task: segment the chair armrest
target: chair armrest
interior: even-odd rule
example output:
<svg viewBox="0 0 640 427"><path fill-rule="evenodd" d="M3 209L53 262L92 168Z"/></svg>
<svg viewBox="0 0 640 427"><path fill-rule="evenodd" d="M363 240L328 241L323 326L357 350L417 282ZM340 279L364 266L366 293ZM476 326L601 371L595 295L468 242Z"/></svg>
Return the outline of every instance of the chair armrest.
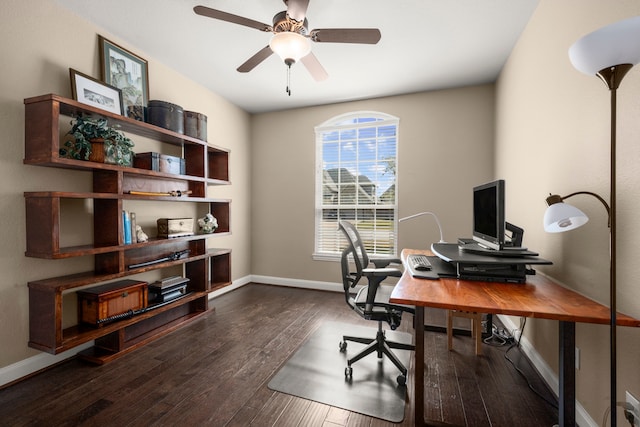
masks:
<svg viewBox="0 0 640 427"><path fill-rule="evenodd" d="M370 256L369 259L375 266L377 268L383 268L388 266L391 264L402 264L402 260L396 257L384 256Z"/></svg>
<svg viewBox="0 0 640 427"><path fill-rule="evenodd" d="M363 276L368 277L401 277L403 272L400 269L392 267L387 267L385 268L367 268L362 270Z"/></svg>

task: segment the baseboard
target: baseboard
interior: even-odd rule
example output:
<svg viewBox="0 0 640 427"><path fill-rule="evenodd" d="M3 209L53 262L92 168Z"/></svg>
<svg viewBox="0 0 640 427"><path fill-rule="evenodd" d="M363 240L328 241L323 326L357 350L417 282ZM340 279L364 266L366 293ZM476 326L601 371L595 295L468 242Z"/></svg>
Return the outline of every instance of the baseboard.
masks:
<svg viewBox="0 0 640 427"><path fill-rule="evenodd" d="M557 397L559 393L559 381L557 376L532 345L525 335L520 337L520 347L531 361L535 368ZM597 427L600 425L592 419L582 405L576 399L576 423L582 427ZM499 319L503 323L507 330L515 330L519 328L510 317L502 315L498 315Z"/></svg>
<svg viewBox="0 0 640 427"><path fill-rule="evenodd" d="M236 280L234 280L231 285L225 287L210 293L209 296L209 300L213 299L220 296L237 289L247 284L251 283L251 276L244 276L246 277Z"/></svg>
<svg viewBox="0 0 640 427"><path fill-rule="evenodd" d="M75 356L80 351L84 350L93 346L93 340L68 351L54 355L47 353L40 353L36 355L7 366L0 368L0 388L14 382L24 378Z"/></svg>
<svg viewBox="0 0 640 427"><path fill-rule="evenodd" d="M337 292L343 292L343 287L342 283L313 281L298 279L290 279L278 277L255 275L251 275L251 281L255 283L259 283L289 287Z"/></svg>

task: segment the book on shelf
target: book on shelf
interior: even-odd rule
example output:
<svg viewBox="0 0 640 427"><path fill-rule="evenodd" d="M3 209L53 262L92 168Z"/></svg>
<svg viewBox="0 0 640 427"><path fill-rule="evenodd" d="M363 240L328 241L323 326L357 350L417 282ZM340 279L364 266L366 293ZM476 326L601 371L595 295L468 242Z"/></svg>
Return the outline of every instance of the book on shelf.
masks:
<svg viewBox="0 0 640 427"><path fill-rule="evenodd" d="M131 243L137 243L137 239L136 224L137 226L136 220L136 216L135 212L131 212L129 213L130 221L130 225Z"/></svg>
<svg viewBox="0 0 640 427"><path fill-rule="evenodd" d="M132 243L131 238L131 225L129 213L125 210L124 209L122 213L123 217L123 236L124 244L130 244Z"/></svg>

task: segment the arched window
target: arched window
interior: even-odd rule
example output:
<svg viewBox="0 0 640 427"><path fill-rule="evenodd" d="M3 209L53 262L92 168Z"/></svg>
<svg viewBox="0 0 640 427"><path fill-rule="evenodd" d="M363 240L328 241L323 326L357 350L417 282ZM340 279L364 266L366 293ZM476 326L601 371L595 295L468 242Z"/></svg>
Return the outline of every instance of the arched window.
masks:
<svg viewBox="0 0 640 427"><path fill-rule="evenodd" d="M334 117L316 127L316 198L315 221L315 244L314 259L328 258L333 259L340 255L342 237L338 228L338 220L349 220L358 228L369 254L395 255L397 243L397 200L396 196L397 176L398 118L379 112L362 111Z"/></svg>

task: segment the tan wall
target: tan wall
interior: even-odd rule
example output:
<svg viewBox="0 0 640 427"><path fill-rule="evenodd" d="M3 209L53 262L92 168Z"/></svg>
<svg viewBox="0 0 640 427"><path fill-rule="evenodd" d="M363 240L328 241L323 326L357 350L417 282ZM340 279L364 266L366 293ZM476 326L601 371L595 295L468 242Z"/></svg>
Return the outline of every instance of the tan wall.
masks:
<svg viewBox="0 0 640 427"><path fill-rule="evenodd" d="M231 149L230 177L232 186L210 188L210 197L231 198L233 235L210 240L210 246L233 248L232 275L234 279L249 275L249 173L245 167L249 162L249 115L231 104L138 50L135 45L118 39L57 6L54 1L40 0L27 1L5 0L2 5L0 25L0 72L2 79L0 94L0 144L2 151L0 158L0 209L3 219L0 228L2 243L0 251L0 269L3 273L0 283L0 368L40 353L28 348L28 281L92 269L92 258L51 261L25 257L25 213L23 192L41 190L91 191L91 175L87 173L23 165L24 148L24 98L50 93L71 97L68 67L99 78L98 33L149 60L150 99L161 99L181 105L186 109L202 112L208 116L209 142ZM163 206L148 207L145 214L150 217L163 217Z"/></svg>
<svg viewBox="0 0 640 427"><path fill-rule="evenodd" d="M398 182L399 213L401 217L423 211L433 211L440 217L446 241L455 241L459 237L469 236L471 231L471 187L493 179L494 85L479 86L338 104L255 115L252 119L252 231L252 274L340 283L339 263L313 260L314 240L314 216L315 142L314 127L335 116L354 111L378 111L399 117ZM431 217L423 217L399 225L399 247L425 247L439 239L437 228Z"/></svg>
<svg viewBox="0 0 640 427"><path fill-rule="evenodd" d="M577 196L568 201L586 212L591 221L580 229L560 234L546 234L542 228L542 218L546 205L544 199L550 192L562 195L581 190L593 191L609 199L609 92L600 79L582 74L573 68L568 58L567 49L583 35L608 24L640 13L640 3L627 1L571 0L564 1L542 0L501 75L497 87L496 174L507 178L508 217L525 228L525 243L553 261L554 265L542 270L580 292L608 305L608 229L605 209L597 200L588 196ZM637 213L640 209L640 169L636 166L640 160L640 67L635 67L626 77L618 91L618 246L618 310L636 317L640 317L640 291L637 259L640 224ZM577 398L599 424L609 403L609 327L578 324L577 329L577 346L581 351L581 365L577 375ZM618 328L618 401L623 400L625 389L640 396L640 329ZM557 370L557 323L549 321L530 321L525 333L549 364ZM625 420L618 409L618 419Z"/></svg>

